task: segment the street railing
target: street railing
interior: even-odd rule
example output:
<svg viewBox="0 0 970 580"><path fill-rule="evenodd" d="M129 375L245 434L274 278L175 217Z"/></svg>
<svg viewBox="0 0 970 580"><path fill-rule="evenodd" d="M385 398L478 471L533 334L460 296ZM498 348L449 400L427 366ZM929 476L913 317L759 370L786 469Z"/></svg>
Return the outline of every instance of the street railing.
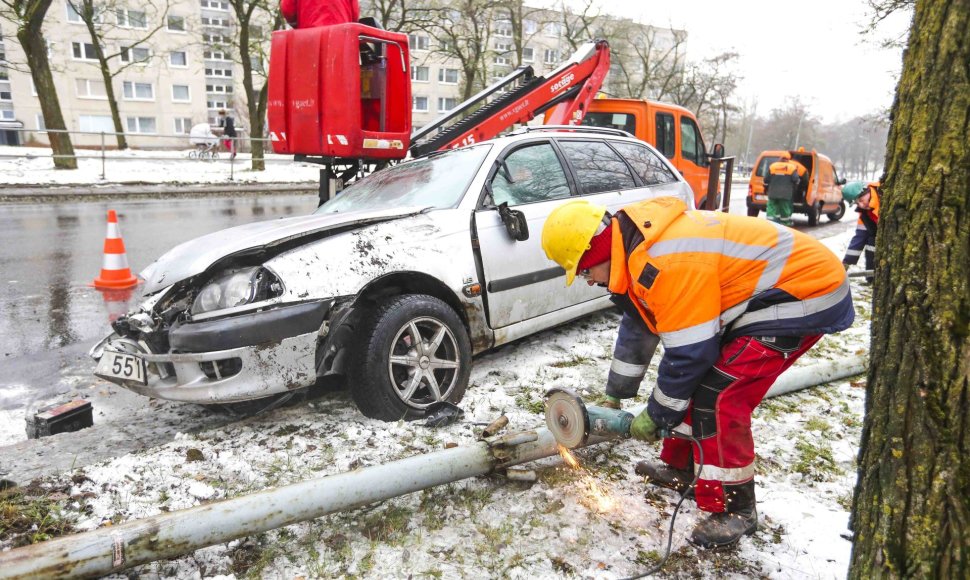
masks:
<svg viewBox="0 0 970 580"><path fill-rule="evenodd" d="M76 160L97 159L101 162L101 179L106 180L108 162L123 161L168 161L197 163L202 162L228 162L229 172L228 180L233 182L236 162L248 162L252 158L237 158L232 156L233 151L240 153L253 141L265 143L263 161L269 163L294 163L293 157L268 153L271 149L271 140L266 138L232 137L217 135L198 138L187 133L154 133L150 134L136 133L122 133L103 131L88 131L19 128L6 130L22 134L64 134L95 138L92 144L90 139L83 139L86 143L73 143L76 152L72 155L58 155L53 153L46 155L0 153L0 159L15 159L22 158L55 160L72 158ZM125 151L137 151L178 152L180 155L150 155L124 156ZM129 143L127 150L118 149L115 138L119 135L123 135ZM36 140L30 139L26 145L22 137L20 147L28 151L35 148ZM215 143L198 145L192 144L189 139L214 139ZM232 147L228 151L222 148L225 140L231 141ZM38 143L37 148L50 149L49 143ZM157 146L147 147L143 143L156 140Z"/></svg>

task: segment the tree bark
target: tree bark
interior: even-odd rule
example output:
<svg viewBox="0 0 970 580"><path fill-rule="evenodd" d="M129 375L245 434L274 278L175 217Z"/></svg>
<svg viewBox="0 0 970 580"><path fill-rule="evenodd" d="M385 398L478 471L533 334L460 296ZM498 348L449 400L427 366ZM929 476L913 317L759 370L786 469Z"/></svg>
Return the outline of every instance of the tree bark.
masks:
<svg viewBox="0 0 970 580"><path fill-rule="evenodd" d="M24 52L38 96L46 129L50 130L48 136L52 149L55 169L77 169L77 161L70 137L66 132L56 132L66 130L66 126L60 106L49 63L46 43L41 31L44 18L52 0L42 0L32 7L30 13L21 24L17 33L17 37Z"/></svg>
<svg viewBox="0 0 970 580"><path fill-rule="evenodd" d="M967 139L970 119L970 0L918 0L892 112L877 248L871 346L865 417L859 461L859 478L853 503L854 542L849 577L857 579L907 577L932 578L970 578L970 312L970 143Z"/></svg>

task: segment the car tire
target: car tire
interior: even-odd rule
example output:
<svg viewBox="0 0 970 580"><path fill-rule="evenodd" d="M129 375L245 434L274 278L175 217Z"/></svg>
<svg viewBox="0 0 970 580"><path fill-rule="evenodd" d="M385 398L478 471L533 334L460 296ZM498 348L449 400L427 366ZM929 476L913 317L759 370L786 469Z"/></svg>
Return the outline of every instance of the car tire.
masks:
<svg viewBox="0 0 970 580"><path fill-rule="evenodd" d="M830 221L840 221L845 214L846 210L846 205L844 201L840 201L838 210L834 212L828 213L826 215Z"/></svg>
<svg viewBox="0 0 970 580"><path fill-rule="evenodd" d="M806 213L808 217L808 225L812 227L817 226L820 212L818 204L811 204L806 207Z"/></svg>
<svg viewBox="0 0 970 580"><path fill-rule="evenodd" d="M459 402L466 391L471 365L471 347L467 332L456 312L443 301L428 295L413 294L392 297L363 314L359 327L354 359L351 364L348 386L359 409L367 417L388 421L422 418L428 405L438 401Z"/></svg>

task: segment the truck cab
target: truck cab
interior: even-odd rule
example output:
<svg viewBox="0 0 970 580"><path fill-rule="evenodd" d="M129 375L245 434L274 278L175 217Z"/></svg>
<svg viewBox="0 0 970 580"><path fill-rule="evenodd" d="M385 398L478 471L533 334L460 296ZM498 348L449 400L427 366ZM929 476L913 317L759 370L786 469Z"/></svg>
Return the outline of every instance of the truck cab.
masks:
<svg viewBox="0 0 970 580"><path fill-rule="evenodd" d="M673 164L689 184L694 194L696 208L705 207L710 171L710 164L703 137L694 114L684 107L656 101L633 99L594 99L583 120L581 125L621 129L652 145Z"/></svg>

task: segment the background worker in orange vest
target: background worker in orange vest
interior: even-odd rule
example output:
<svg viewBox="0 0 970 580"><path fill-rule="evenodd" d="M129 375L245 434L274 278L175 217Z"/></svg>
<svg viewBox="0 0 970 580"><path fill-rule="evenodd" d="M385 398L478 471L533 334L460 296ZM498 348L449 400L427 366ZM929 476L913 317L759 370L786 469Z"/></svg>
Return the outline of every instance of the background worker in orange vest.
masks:
<svg viewBox="0 0 970 580"><path fill-rule="evenodd" d="M842 260L843 265L846 270L852 265L857 264L860 256L864 250L865 256L865 270L873 270L875 266L874 254L880 204L880 182L871 182L860 188L857 197L850 198L851 194L847 191L847 186L843 188L843 198L850 202L855 201L856 205L856 210L860 215L857 224L855 233Z"/></svg>
<svg viewBox="0 0 970 580"><path fill-rule="evenodd" d="M280 10L285 20L291 27L299 29L348 23L359 21L359 0L280 0Z"/></svg>
<svg viewBox="0 0 970 580"><path fill-rule="evenodd" d="M604 207L581 201L568 202L552 211L542 231L542 244L547 256L565 269L568 286L578 274L590 284L606 285L611 293L627 302L665 346L656 383L646 409L634 419L630 433L639 440L652 441L673 430L699 439L705 459L694 494L700 509L712 514L694 527L690 540L697 545L709 548L731 545L757 529L751 414L776 378L825 334L848 328L855 317L847 277L836 256L812 237L757 218L702 211L688 211L684 202L671 196L629 205L611 218ZM687 440L665 438L659 463L640 461L635 470L655 484L684 491L698 467Z"/></svg>
<svg viewBox="0 0 970 580"><path fill-rule="evenodd" d="M780 160L770 165L768 174L764 180L768 198L766 210L767 218L772 221L788 226L792 226L793 201L794 195L807 171L805 167L800 163L791 159L791 154L787 152L782 155Z"/></svg>

